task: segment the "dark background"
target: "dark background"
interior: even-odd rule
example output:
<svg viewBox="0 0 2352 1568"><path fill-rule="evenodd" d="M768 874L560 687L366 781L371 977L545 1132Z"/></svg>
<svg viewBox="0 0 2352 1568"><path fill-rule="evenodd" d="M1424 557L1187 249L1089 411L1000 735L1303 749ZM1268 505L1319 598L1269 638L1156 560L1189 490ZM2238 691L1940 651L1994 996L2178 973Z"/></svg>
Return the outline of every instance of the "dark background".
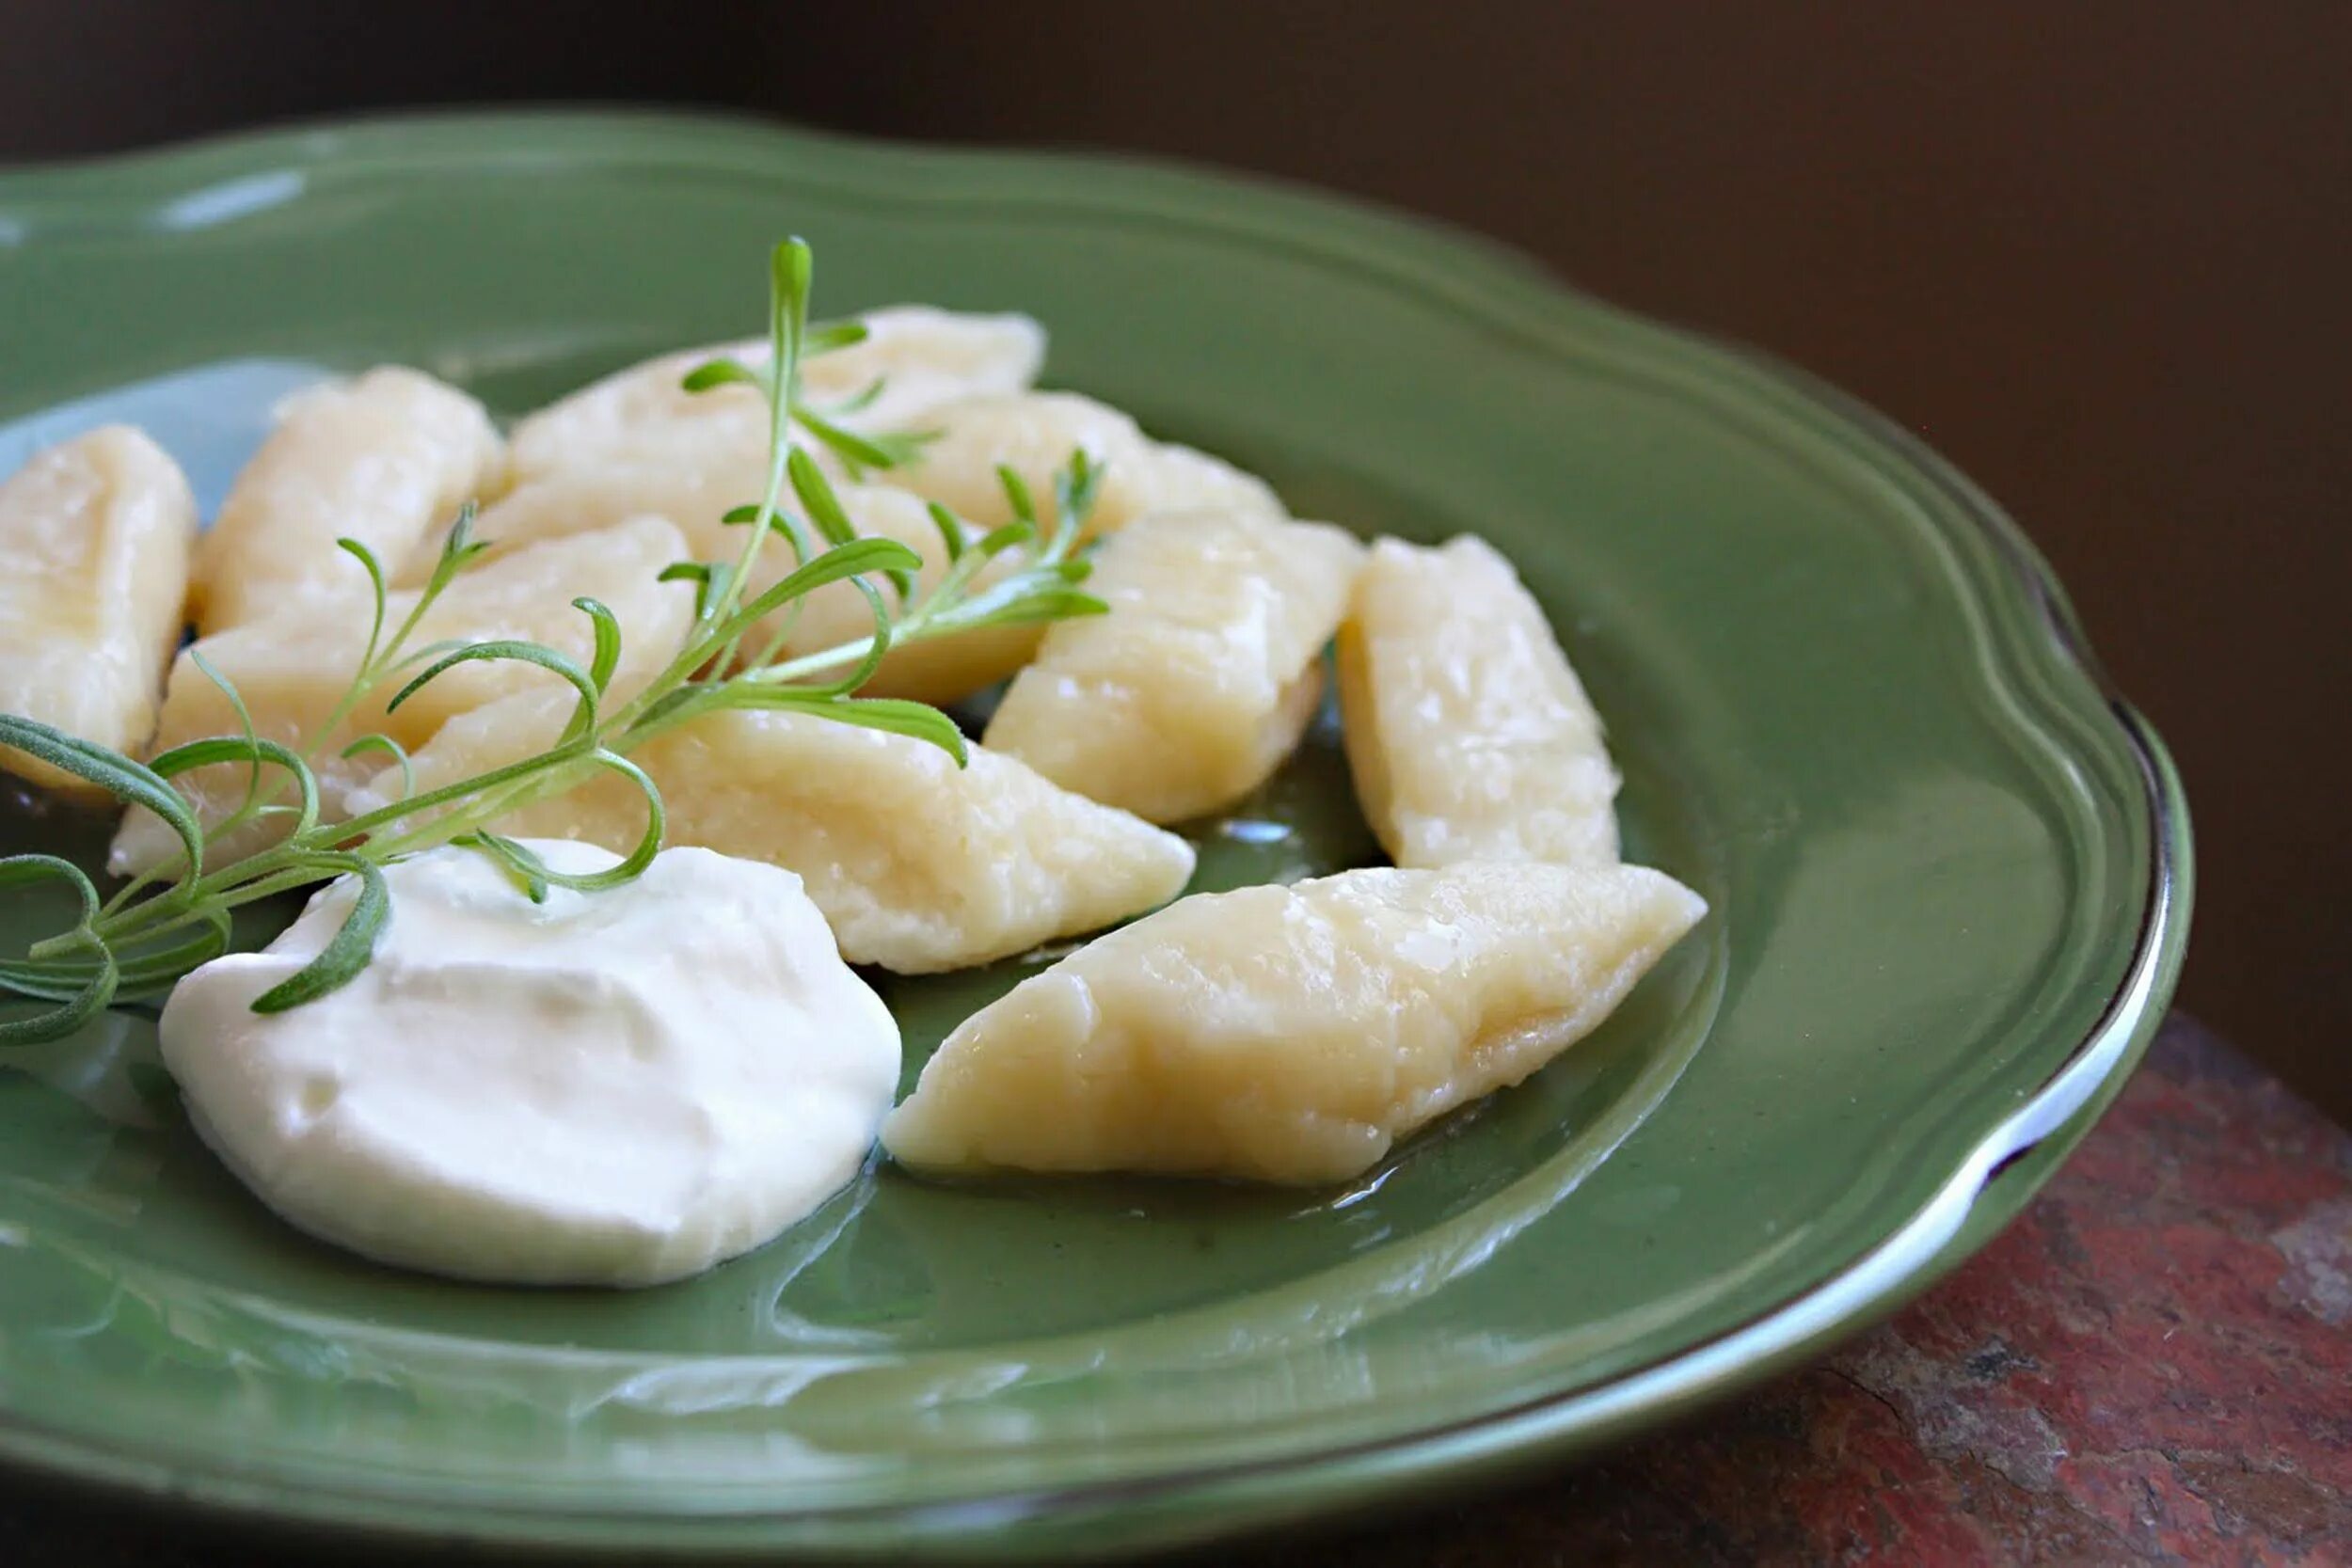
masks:
<svg viewBox="0 0 2352 1568"><path fill-rule="evenodd" d="M2351 1112L2352 841L2344 811L2352 400L2352 2L2334 0L1676 4L1377 0L1230 4L407 5L0 0L0 160L59 158L284 119L392 105L546 99L713 103L883 135L1145 150L1310 181L1480 229L1540 255L1574 282L1638 309L1761 345L1846 386L1922 434L2011 507L2059 568L2109 666L2175 747L2194 802L2201 885L2185 1001L2342 1114Z"/></svg>

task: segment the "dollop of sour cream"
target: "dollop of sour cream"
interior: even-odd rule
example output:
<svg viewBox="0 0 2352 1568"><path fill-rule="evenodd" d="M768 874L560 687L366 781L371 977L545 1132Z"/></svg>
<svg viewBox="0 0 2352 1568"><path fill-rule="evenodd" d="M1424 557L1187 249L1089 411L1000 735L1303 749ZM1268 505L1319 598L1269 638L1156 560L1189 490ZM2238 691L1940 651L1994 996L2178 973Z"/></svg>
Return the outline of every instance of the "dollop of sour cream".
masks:
<svg viewBox="0 0 2352 1568"><path fill-rule="evenodd" d="M863 1164L898 1085L901 1040L886 1006L840 958L827 924L791 872L692 847L665 849L634 882L589 895L555 888L535 907L490 861L468 849L435 850L387 869L392 910L372 963L342 988L284 1013L255 1014L252 1000L301 968L341 928L358 893L349 878L320 890L300 919L263 952L220 958L180 982L160 1019L161 1049L207 1142L266 1203L301 1229L380 1260L445 1275L511 1283L644 1285L686 1276L769 1241L849 1181ZM578 875L613 864L610 851L564 840L530 844L551 868Z"/></svg>

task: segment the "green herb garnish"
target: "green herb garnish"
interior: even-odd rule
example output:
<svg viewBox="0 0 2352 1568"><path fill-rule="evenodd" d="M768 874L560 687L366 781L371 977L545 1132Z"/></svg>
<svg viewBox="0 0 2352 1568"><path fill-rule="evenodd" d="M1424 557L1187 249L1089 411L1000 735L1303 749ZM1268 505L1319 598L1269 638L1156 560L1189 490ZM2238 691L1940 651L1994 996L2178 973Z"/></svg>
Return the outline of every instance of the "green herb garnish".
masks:
<svg viewBox="0 0 2352 1568"><path fill-rule="evenodd" d="M721 358L696 368L682 383L691 392L738 383L757 388L770 407L770 459L763 499L724 517L744 527L744 544L732 561L673 562L660 576L696 583L696 615L674 657L645 688L622 704L608 701L623 637L612 610L590 597L573 601L595 629L588 667L542 643L510 640L407 646L425 612L489 546L472 538L473 508L462 510L413 609L390 627L383 565L358 540L339 540L369 576L374 611L358 674L303 750L259 738L234 685L198 655L194 665L223 690L242 732L178 745L143 764L27 718L0 715L0 742L156 814L180 839L180 858L103 898L87 874L67 860L35 853L0 859L0 888L49 879L66 883L79 898L74 926L0 963L0 997L47 1005L31 1015L0 1021L0 1046L60 1038L114 1001L154 995L229 948L235 908L340 876L358 877L361 888L342 928L307 967L256 1000L256 1011L283 1011L337 989L367 966L390 908L381 868L439 845L462 845L492 858L535 900L556 886L596 892L631 880L661 848L665 816L658 786L627 754L652 735L704 715L739 706L787 710L914 736L965 759L964 741L950 718L923 703L855 696L892 646L993 626L1047 622L1105 610L1080 589L1089 566L1075 551L1101 474L1080 451L1057 481L1061 520L1047 533L1020 478L998 469L1017 520L978 538L945 507L930 507L951 564L929 593L914 592L922 557L897 540L858 537L822 469L794 439L803 431L854 477L913 459L928 436L861 434L800 399L803 359L863 341L861 324L808 325L813 253L795 238L771 255L770 357L763 368ZM359 704L397 681L388 712L453 667L500 660L533 663L570 685L577 702L558 742L534 756L402 800L348 820L325 822L313 763ZM599 770L627 777L646 798L649 821L640 843L613 867L586 877L561 873L488 826L516 807L565 792ZM800 601L818 588L847 581L864 595L875 620L872 634L777 663ZM169 780L195 768L243 764L246 791L232 814L208 830ZM205 866L205 844L263 818L285 820L280 840L224 866ZM779 539L796 566L767 590L746 594L763 552ZM408 757L389 736L364 735L340 753L379 752L409 781ZM983 569L1010 551L1022 552L1020 568L981 586ZM896 611L869 578L897 590Z"/></svg>

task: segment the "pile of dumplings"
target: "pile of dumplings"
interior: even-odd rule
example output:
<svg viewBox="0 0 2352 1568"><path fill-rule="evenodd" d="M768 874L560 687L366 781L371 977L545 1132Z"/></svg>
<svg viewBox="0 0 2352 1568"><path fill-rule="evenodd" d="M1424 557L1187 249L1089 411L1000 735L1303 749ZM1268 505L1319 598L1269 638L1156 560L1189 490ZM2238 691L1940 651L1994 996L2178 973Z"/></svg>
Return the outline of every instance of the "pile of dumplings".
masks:
<svg viewBox="0 0 2352 1568"><path fill-rule="evenodd" d="M849 960L908 974L968 968L1129 921L1018 985L950 1035L882 1132L898 1162L928 1173L1126 1170L1309 1183L1353 1177L1434 1117L1526 1076L1597 1025L1706 910L1698 896L1659 871L1621 863L1603 729L1539 609L1504 559L1474 536L1431 549L1294 518L1266 483L1208 454L1152 438L1116 408L1035 386L1045 336L1028 318L902 307L866 315L867 340L808 364L807 396L847 402L879 378L883 391L841 421L865 434L937 431L912 465L835 484L852 524L922 553L918 593L948 566L924 503L942 501L979 532L1011 520L995 468L1008 465L1051 510L1052 476L1081 448L1106 472L1089 527L1104 617L968 633L891 650L866 692L951 705L1009 680L965 768L927 742L787 711L727 710L661 733L631 754L662 790L671 838L797 872ZM616 695L641 690L676 648L693 615L691 586L657 580L664 563L734 553L721 515L764 486L769 414L752 388L684 393L680 376L716 352L756 363L764 342L668 355L601 380L500 432L476 401L416 371L388 367L294 397L204 533L172 459L135 430L106 428L44 452L0 488L0 705L135 755L241 727L199 655L238 687L258 734L298 745L331 718L364 654L373 595L337 535L360 538L388 567L393 619L412 606L455 509L481 498L476 534L493 548L431 608L414 640L530 638L587 660L591 628L570 601L589 594L612 607L625 632ZM318 751L324 811L352 816L544 750L569 716L570 689L534 666L492 662L455 669L395 712L363 702ZM1324 698L1325 649L1334 642L1346 753L1364 813L1395 863L1295 884L1182 897L1195 853L1168 826L1219 812L1254 790L1290 755ZM494 824L509 835L633 846L644 819L634 787L604 775ZM807 600L781 651L786 658L863 635L870 620L849 583ZM130 875L168 863L178 840L137 808L117 830L109 869ZM242 769L220 767L177 781L210 820L242 795ZM378 730L411 753L414 783L345 744ZM233 859L266 843L267 820L211 851ZM12 756L13 768L58 789L76 785Z"/></svg>

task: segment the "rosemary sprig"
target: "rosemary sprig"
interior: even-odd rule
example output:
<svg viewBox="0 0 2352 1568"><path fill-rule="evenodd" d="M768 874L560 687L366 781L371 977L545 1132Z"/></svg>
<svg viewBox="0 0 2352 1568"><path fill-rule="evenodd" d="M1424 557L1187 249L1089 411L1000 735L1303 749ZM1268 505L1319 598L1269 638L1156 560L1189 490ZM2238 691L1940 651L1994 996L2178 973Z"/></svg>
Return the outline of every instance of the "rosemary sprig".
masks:
<svg viewBox="0 0 2352 1568"><path fill-rule="evenodd" d="M41 1005L33 1013L0 1020L0 1046L63 1037L115 1000L156 994L229 948L234 909L336 877L357 877L361 888L341 930L306 967L255 1001L256 1011L283 1011L336 990L366 967L392 907L382 868L430 847L457 844L490 857L535 901L557 886L596 893L633 879L661 848L665 814L658 786L627 754L651 736L702 715L736 707L788 710L920 738L966 758L961 734L944 713L919 703L855 695L892 647L988 626L1045 622L1105 610L1080 589L1089 570L1076 545L1102 474L1080 451L1057 481L1060 522L1048 534L1018 476L999 469L1016 521L980 537L944 507L930 507L949 563L936 585L915 593L922 557L897 540L858 537L822 468L795 439L803 431L854 477L910 461L927 435L863 435L839 422L854 406L819 411L800 399L800 368L807 357L862 341L862 324L808 324L814 255L796 238L771 253L770 355L764 367L714 359L684 378L691 392L737 383L757 388L769 406L771 451L763 498L725 515L745 532L732 561L673 562L660 577L696 583L696 614L669 664L630 699L610 700L624 634L611 610L590 597L573 600L594 629L588 665L538 642L504 639L408 646L428 610L487 546L472 537L473 507L462 509L421 591L395 624L382 563L358 540L339 540L368 574L374 609L363 652L349 688L301 749L261 738L233 683L194 652L195 668L222 689L241 731L176 746L143 764L30 719L0 714L0 741L161 817L179 841L180 857L102 897L88 875L66 859L35 853L0 859L0 889L47 880L65 883L78 901L74 924L0 965L0 999ZM402 799L350 819L326 820L315 765L354 712L397 680L387 713L451 670L485 660L531 663L567 684L576 702L557 742L531 757L417 795L406 753L389 735L362 734L338 754L379 753L403 772ZM640 843L615 865L592 875L563 874L490 826L517 806L563 793L602 770L624 776L646 797L649 820ZM780 660L799 604L818 589L845 582L865 596L875 624L870 635ZM203 824L170 780L200 767L243 766L247 784L239 804L220 823ZM206 865L206 846L263 818L285 823L278 841L221 866ZM762 553L780 539L794 567L755 593ZM1000 559L1015 564L992 581L983 576ZM896 589L895 612L871 578Z"/></svg>

